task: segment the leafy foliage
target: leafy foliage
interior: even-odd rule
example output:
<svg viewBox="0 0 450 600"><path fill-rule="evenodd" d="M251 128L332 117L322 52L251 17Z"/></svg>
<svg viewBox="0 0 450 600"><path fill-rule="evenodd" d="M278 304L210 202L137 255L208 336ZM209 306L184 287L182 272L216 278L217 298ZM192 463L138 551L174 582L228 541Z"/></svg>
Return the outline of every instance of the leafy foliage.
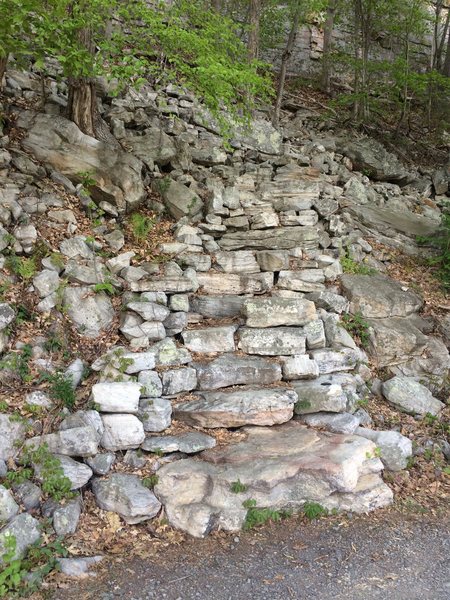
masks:
<svg viewBox="0 0 450 600"><path fill-rule="evenodd" d="M130 222L133 236L136 241L142 241L146 240L150 232L155 225L155 221L149 217L136 212L131 215Z"/></svg>
<svg viewBox="0 0 450 600"><path fill-rule="evenodd" d="M367 348L369 343L370 338L369 331L369 325L360 312L356 312L358 313L352 314L348 313L343 315L341 323L344 328L354 337L358 338L360 343L363 348Z"/></svg>
<svg viewBox="0 0 450 600"><path fill-rule="evenodd" d="M314 502L307 502L303 505L302 510L307 519L314 520L324 516L328 515L328 510L318 503Z"/></svg>
<svg viewBox="0 0 450 600"><path fill-rule="evenodd" d="M234 493L242 493L246 491L247 491L247 486L244 484L238 479L237 481L233 482L232 483L230 487L231 491Z"/></svg>
<svg viewBox="0 0 450 600"><path fill-rule="evenodd" d="M75 389L74 391L73 386L72 379L64 373L60 372L52 373L46 372L41 374L40 381L45 381L49 383L49 393L50 397L58 402L67 409L72 410L76 401Z"/></svg>
<svg viewBox="0 0 450 600"><path fill-rule="evenodd" d="M291 512L287 510L278 510L270 508L258 508L256 500L250 499L243 502L243 506L248 509L243 528L248 530L260 525L264 524L269 521L278 522L290 516Z"/></svg>

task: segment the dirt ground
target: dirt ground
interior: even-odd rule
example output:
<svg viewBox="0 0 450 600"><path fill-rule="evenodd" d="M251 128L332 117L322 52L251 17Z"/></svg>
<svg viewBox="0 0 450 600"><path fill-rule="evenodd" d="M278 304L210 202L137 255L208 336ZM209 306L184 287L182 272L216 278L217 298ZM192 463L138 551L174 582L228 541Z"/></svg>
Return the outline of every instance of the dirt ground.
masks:
<svg viewBox="0 0 450 600"><path fill-rule="evenodd" d="M299 517L293 517L281 523L268 525L239 535L217 534L203 540L188 539L149 558L122 557L105 563L97 577L77 584L59 581L60 588L51 594L52 600L113 600L117 598L135 600L157 599L178 600L243 600L249 598L260 600L281 600L315 598L319 600L373 600L377 599L414 600L447 600L450 596L450 520L447 511L437 514L418 512L415 506L383 510L371 515L351 517L334 516L311 522Z"/></svg>

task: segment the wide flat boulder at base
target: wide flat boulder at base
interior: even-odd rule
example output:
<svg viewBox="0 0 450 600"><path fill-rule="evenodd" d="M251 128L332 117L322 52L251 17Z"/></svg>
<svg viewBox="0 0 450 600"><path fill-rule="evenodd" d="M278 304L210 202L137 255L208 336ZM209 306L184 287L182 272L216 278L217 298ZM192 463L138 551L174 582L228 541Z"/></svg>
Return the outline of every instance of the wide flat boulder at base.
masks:
<svg viewBox="0 0 450 600"><path fill-rule="evenodd" d="M375 443L358 436L340 435L311 430L299 423L292 421L281 426L245 428L246 440L226 447L219 447L203 452L198 459L187 459L163 466L158 472L159 480L154 492L164 506L168 520L174 526L196 537L203 537L216 528L236 532L244 526L247 511L243 504L247 500L254 500L258 508L288 509L299 510L305 502L316 502L329 509L348 510L361 513L385 506L392 502L392 491L381 479L382 462L375 456ZM241 493L232 493L232 483L240 481L247 489Z"/></svg>
<svg viewBox="0 0 450 600"><path fill-rule="evenodd" d="M124 151L82 133L74 123L60 116L39 113L34 115L30 112L23 112L17 125L27 130L27 135L22 141L23 147L37 158L68 178L74 183L81 183L81 173L87 173L94 182L88 189L94 201L106 201L116 206L120 212L137 206L146 196L141 174L143 165L139 159Z"/></svg>
<svg viewBox="0 0 450 600"><path fill-rule="evenodd" d="M390 404L402 412L423 416L427 414L437 415L441 412L445 405L433 396L431 392L423 385L414 379L406 377L397 376L383 383L382 390L384 395Z"/></svg>

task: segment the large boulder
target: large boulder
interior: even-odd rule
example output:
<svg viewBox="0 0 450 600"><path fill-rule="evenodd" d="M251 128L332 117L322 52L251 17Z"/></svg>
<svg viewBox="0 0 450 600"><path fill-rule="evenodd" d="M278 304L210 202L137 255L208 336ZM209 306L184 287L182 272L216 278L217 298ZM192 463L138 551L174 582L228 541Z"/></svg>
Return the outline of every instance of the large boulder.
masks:
<svg viewBox="0 0 450 600"><path fill-rule="evenodd" d="M166 179L158 186L158 190L161 194L165 205L170 215L178 220L186 216L191 217L199 214L203 207L203 202L195 192L185 185L170 179Z"/></svg>
<svg viewBox="0 0 450 600"><path fill-rule="evenodd" d="M369 176L371 179L395 183L402 186L412 182L415 178L414 174L409 173L394 154L388 152L382 144L370 138L364 138L366 139L354 140L344 144L340 151L352 161L354 168Z"/></svg>
<svg viewBox="0 0 450 600"><path fill-rule="evenodd" d="M408 413L416 415L425 415L429 413L433 415L437 415L441 412L445 405L433 396L427 388L417 381L407 377L397 376L383 383L382 390L384 395L390 404L399 410Z"/></svg>
<svg viewBox="0 0 450 600"><path fill-rule="evenodd" d="M63 303L68 315L82 335L94 338L99 336L102 331L110 326L114 317L114 308L108 296L104 293L94 293L90 287L85 286L79 287L69 287L64 290L63 299Z"/></svg>
<svg viewBox="0 0 450 600"><path fill-rule="evenodd" d="M96 182L88 188L94 200L111 202L122 212L136 206L144 199L146 194L141 175L143 165L139 159L117 147L95 139L82 133L74 123L62 117L43 113L34 114L27 112L21 115L18 125L28 131L22 142L23 147L38 159L69 178L74 183L81 183L83 173L89 173L90 178Z"/></svg>
<svg viewBox="0 0 450 600"><path fill-rule="evenodd" d="M392 491L384 484L379 475L382 465L381 461L374 457L375 443L361 437L315 432L298 423L292 422L280 426L246 428L247 439L239 443L206 451L197 459L182 460L163 466L158 472L159 480L154 492L164 505L167 517L171 524L197 537L203 537L216 528L234 531L241 529L246 519L247 509L243 504L246 500L255 500L257 508L300 509L305 502L316 502L327 508L364 512L388 505L392 500ZM233 491L233 485L239 481L245 488L240 494Z"/></svg>
<svg viewBox="0 0 450 600"><path fill-rule="evenodd" d="M177 151L174 143L171 137L166 134L162 129L155 127L148 128L143 136L127 136L126 141L127 145L131 147L132 152L150 168L153 169L152 162L162 166L169 164L177 155Z"/></svg>

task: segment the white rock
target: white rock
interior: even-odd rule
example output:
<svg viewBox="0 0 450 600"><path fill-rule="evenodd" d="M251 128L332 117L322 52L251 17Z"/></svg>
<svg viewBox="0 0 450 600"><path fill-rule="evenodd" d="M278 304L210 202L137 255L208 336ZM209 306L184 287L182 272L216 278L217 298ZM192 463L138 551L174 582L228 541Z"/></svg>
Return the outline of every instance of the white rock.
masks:
<svg viewBox="0 0 450 600"><path fill-rule="evenodd" d="M102 447L108 450L116 451L136 448L146 439L142 422L136 416L129 414L104 414L102 418L105 430L100 442Z"/></svg>
<svg viewBox="0 0 450 600"><path fill-rule="evenodd" d="M139 401L141 390L139 383L133 382L112 382L108 383L97 383L92 388L92 400L101 412L117 413L127 413L136 414L139 409Z"/></svg>

